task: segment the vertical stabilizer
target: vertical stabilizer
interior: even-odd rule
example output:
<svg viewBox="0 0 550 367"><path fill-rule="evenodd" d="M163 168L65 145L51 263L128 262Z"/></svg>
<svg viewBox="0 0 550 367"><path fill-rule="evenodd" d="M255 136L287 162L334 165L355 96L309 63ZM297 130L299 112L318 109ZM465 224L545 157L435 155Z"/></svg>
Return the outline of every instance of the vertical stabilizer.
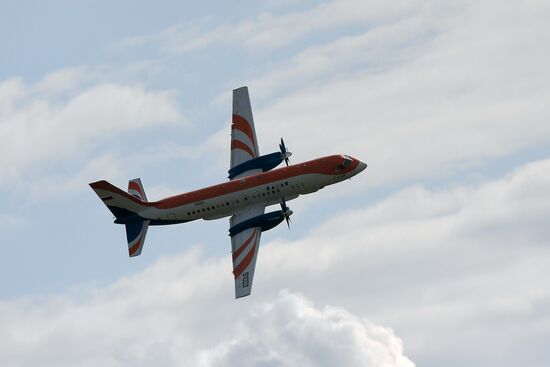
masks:
<svg viewBox="0 0 550 367"><path fill-rule="evenodd" d="M139 199L144 202L148 201L141 181L140 178L135 178L137 179L130 180L128 186L128 192Z"/></svg>

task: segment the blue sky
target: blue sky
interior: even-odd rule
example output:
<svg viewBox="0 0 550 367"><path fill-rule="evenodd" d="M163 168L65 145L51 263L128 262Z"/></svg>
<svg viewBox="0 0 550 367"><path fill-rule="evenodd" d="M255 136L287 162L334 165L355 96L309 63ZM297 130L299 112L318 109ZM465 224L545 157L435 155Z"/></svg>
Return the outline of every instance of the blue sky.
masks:
<svg viewBox="0 0 550 367"><path fill-rule="evenodd" d="M550 197L550 110L549 28L550 8L544 1L511 2L483 1L256 1L184 3L165 1L153 3L60 0L39 2L3 2L0 6L0 206L0 325L0 364L9 366L44 365L231 365L486 366L547 365L550 324L548 281ZM292 232L281 226L263 235L252 297L234 301L227 219L150 229L143 254L128 260L123 228L112 224L111 216L86 184L102 178L124 188L130 178L141 177L150 200L224 181L228 171L231 89L249 85L261 153L273 152L282 135L296 162L334 153L348 153L369 163L367 171L352 180L288 203L294 212Z"/></svg>

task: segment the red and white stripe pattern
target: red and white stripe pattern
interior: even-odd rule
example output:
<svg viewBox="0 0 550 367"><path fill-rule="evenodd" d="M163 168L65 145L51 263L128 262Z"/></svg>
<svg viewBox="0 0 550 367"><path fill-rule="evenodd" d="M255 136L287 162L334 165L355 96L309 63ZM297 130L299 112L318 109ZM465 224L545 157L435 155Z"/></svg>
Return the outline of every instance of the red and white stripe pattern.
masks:
<svg viewBox="0 0 550 367"><path fill-rule="evenodd" d="M261 231L259 228L250 228L236 235L232 239L232 243L233 251L232 255L233 265L233 271L235 282L236 297L238 298L249 295L251 291L256 260L260 243Z"/></svg>
<svg viewBox="0 0 550 367"><path fill-rule="evenodd" d="M246 161L259 156L259 151L250 101L247 88L243 87L233 90L233 110L231 130L231 168Z"/></svg>
<svg viewBox="0 0 550 367"><path fill-rule="evenodd" d="M231 150L238 149L248 154L250 159L257 157L257 147L255 141L255 134L253 129L251 125L244 117L234 114L232 117L232 131Z"/></svg>
<svg viewBox="0 0 550 367"><path fill-rule="evenodd" d="M140 178L135 178L137 179L130 180L128 186L128 193L136 197L142 201L147 202L147 198L142 184Z"/></svg>
<svg viewBox="0 0 550 367"><path fill-rule="evenodd" d="M128 241L128 245L129 257L133 257L137 256L141 254L146 235L148 227L150 222L148 221L144 221L142 222L141 223L141 229L137 236L132 240ZM137 222L136 225L138 225ZM128 227L127 230L128 232Z"/></svg>

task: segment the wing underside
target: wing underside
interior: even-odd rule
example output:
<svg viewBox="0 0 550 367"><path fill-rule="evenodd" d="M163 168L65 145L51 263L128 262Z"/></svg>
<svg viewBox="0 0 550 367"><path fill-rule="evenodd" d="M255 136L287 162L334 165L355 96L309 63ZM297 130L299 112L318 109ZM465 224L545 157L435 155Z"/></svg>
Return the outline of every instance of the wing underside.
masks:
<svg viewBox="0 0 550 367"><path fill-rule="evenodd" d="M247 87L243 87L233 90L233 109L231 131L231 150L230 169L249 160L259 156L259 149L255 129L248 89ZM232 179L244 177L261 172L260 168L244 172Z"/></svg>
<svg viewBox="0 0 550 367"><path fill-rule="evenodd" d="M253 227L244 230L231 237L232 249L232 254L233 272L235 284L235 292L236 298L239 298L250 295L252 286L257 256L260 244L261 234L261 228L257 227ZM265 207L260 205L259 207L254 207L242 213L234 215L230 218L230 223L231 227L251 218L255 217L264 213Z"/></svg>

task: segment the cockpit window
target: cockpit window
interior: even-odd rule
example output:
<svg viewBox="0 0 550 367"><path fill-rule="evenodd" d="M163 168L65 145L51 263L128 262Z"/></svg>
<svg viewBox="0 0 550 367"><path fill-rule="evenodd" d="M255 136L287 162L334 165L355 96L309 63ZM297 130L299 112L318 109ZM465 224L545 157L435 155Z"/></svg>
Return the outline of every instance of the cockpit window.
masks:
<svg viewBox="0 0 550 367"><path fill-rule="evenodd" d="M338 168L339 170L343 170L349 166L353 161L354 160L350 157L344 154L342 162L339 164Z"/></svg>
<svg viewBox="0 0 550 367"><path fill-rule="evenodd" d="M344 159L342 164L344 167L348 167L352 162L352 161L351 157L345 155L344 157L343 155Z"/></svg>

